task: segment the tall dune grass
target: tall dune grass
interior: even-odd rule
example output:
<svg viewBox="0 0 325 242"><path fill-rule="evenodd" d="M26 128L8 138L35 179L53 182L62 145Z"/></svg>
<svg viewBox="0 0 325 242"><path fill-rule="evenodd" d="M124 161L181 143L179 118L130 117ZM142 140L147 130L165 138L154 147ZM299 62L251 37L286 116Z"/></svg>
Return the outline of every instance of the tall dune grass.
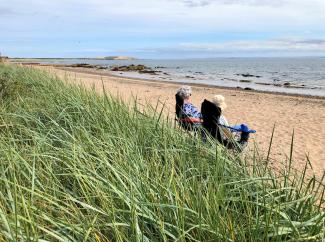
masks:
<svg viewBox="0 0 325 242"><path fill-rule="evenodd" d="M199 138L192 138L177 129L171 128L171 122L161 117L160 110L150 107L138 108L136 102L127 104L108 95L97 95L94 91L66 84L57 78L33 69L1 65L0 70L0 240L9 241L323 241L325 236L324 183L306 175L307 166L302 172L292 169L292 160L283 166L282 172L276 173L267 166L267 162L256 155L250 160L245 160L226 151L212 142L203 144Z"/></svg>

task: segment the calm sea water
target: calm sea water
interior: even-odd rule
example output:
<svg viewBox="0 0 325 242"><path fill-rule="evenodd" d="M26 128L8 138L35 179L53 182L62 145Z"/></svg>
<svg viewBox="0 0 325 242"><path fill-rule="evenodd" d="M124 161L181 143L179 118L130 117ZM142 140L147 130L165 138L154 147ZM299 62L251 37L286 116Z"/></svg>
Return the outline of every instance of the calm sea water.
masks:
<svg viewBox="0 0 325 242"><path fill-rule="evenodd" d="M160 80L207 84L219 86L249 88L259 90L291 93L320 96L325 96L325 58L219 58L215 59L197 59L175 60L141 60L123 61L71 59L51 61L51 63L63 64L82 63L96 64L105 66L139 64L143 64L162 72L157 76L145 74L131 73L115 73L118 75Z"/></svg>

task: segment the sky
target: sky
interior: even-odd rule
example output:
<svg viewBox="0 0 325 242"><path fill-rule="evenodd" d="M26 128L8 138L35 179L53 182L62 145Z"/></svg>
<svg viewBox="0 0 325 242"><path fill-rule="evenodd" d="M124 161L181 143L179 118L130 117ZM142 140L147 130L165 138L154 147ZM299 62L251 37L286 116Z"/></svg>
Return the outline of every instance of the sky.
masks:
<svg viewBox="0 0 325 242"><path fill-rule="evenodd" d="M226 57L325 56L325 0L77 0L12 0L8 1L0 0L0 53L12 57L98 57L115 55L132 56L139 58L203 58Z"/></svg>

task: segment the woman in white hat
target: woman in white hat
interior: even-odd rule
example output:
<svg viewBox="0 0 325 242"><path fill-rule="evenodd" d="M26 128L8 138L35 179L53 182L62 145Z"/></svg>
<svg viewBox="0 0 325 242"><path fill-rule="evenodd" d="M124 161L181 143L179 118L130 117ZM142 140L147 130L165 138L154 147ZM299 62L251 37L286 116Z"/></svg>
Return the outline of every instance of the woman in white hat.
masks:
<svg viewBox="0 0 325 242"><path fill-rule="evenodd" d="M221 114L219 120L219 124L225 126L227 126L221 128L222 132L221 133L223 139L231 139L235 138L236 141L237 139L239 143L242 148L244 148L247 144L249 136L249 133L253 132L257 132L256 131L250 130L246 124L243 124L239 125L241 130L240 132L237 126L236 128L236 132L230 130L232 129L226 128L230 126L229 125L228 122L226 118L222 113L223 113L227 106L225 101L225 97L221 95L216 95L212 98L211 102L221 109ZM243 130L247 129L246 130L246 131Z"/></svg>
<svg viewBox="0 0 325 242"><path fill-rule="evenodd" d="M223 113L224 111L227 107L225 100L225 97L222 95L216 95L212 98L211 102L215 104L216 106L220 108ZM226 118L222 113L219 120L219 123L222 125L229 126L228 122Z"/></svg>

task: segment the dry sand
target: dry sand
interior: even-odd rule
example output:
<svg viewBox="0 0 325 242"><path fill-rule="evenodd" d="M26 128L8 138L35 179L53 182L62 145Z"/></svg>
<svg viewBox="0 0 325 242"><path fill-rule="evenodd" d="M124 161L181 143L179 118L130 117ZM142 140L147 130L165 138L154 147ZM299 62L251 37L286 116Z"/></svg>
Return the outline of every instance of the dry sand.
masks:
<svg viewBox="0 0 325 242"><path fill-rule="evenodd" d="M295 168L301 169L305 166L306 156L308 156L317 176L321 177L324 171L325 167L325 99L300 96L293 96L281 94L268 93L264 93L234 89L229 89L206 86L193 86L192 102L199 108L203 100L217 94L221 94L225 96L228 107L224 113L230 123L233 124L247 123L250 127L257 130L250 145L250 149L254 148L255 143L260 149L260 155L265 157L268 149L273 127L275 124L275 130L271 154L274 165L279 162L283 161L289 156L292 134L294 129L294 150L293 155ZM46 67L37 67L44 69L57 75L62 78L66 78L69 82L80 84L90 87L94 86L96 90L101 91L103 82L106 90L115 95L119 95L125 98L133 96L137 96L140 102L148 102L155 105L159 99L162 102L166 102L166 111L171 117L175 116L174 106L175 104L175 91L181 84L136 79L112 76L107 72L93 70Z"/></svg>

